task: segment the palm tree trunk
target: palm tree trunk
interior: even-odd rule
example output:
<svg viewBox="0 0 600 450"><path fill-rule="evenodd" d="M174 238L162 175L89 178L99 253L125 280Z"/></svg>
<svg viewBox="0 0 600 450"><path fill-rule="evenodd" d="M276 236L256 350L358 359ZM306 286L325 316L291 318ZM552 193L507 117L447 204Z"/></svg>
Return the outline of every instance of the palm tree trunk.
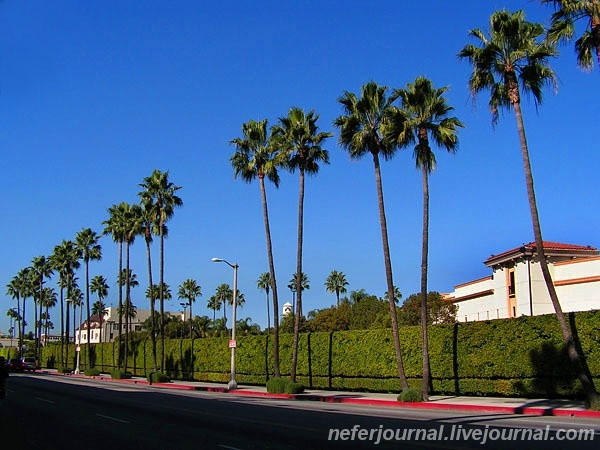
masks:
<svg viewBox="0 0 600 450"><path fill-rule="evenodd" d="M124 370L126 373L128 366L128 349L129 327L130 298L130 256L130 243L128 240L126 243L126 267L125 280L126 288L125 305L123 313L125 314L125 335L124 358Z"/></svg>
<svg viewBox="0 0 600 450"><path fill-rule="evenodd" d="M65 367L64 366L64 288L60 286L60 307L61 337L60 342L61 340L61 366Z"/></svg>
<svg viewBox="0 0 600 450"><path fill-rule="evenodd" d="M151 321L151 334L152 350L153 372L157 372L156 330L154 300L154 295L152 273L151 256L150 243L149 239L146 239L146 246L148 271L149 287L150 299Z"/></svg>
<svg viewBox="0 0 600 450"><path fill-rule="evenodd" d="M428 171L427 167L423 163L422 168L423 190L423 220L422 243L421 283L421 318L422 340L423 375L422 382L422 395L423 401L429 401L429 396L430 368L429 363L428 340L428 329L427 292L428 260L428 239L429 217L429 198Z"/></svg>
<svg viewBox="0 0 600 450"><path fill-rule="evenodd" d="M120 370L122 363L122 333L123 299L123 289L121 277L122 275L123 244L122 239L119 242L119 294L118 302L119 300L118 317L118 355L117 366Z"/></svg>
<svg viewBox="0 0 600 450"><path fill-rule="evenodd" d="M88 367L91 368L92 366L92 359L90 349L91 342L90 344L91 321L90 298L89 270L89 260L85 260L86 270L86 301L87 323L87 339L86 344L88 360ZM79 341L81 345L81 335L82 331L80 322Z"/></svg>
<svg viewBox="0 0 600 450"><path fill-rule="evenodd" d="M396 310L391 262L389 248L387 226L384 203L383 192L378 154L373 153L378 201L382 238L385 268L392 325L392 329L398 372L402 390L408 390L408 383L405 375L400 345Z"/></svg>
<svg viewBox="0 0 600 450"><path fill-rule="evenodd" d="M273 309L274 313L273 317L274 331L274 336L273 343L274 347L273 352L273 365L274 375L277 379L281 376L280 371L279 344L279 312L277 287L275 273L269 219L266 192L264 181L264 175L260 175L259 180L260 187L263 209L263 217L265 228L267 250L271 287L273 294ZM268 293L267 294L267 303L268 323L269 321L269 316Z"/></svg>
<svg viewBox="0 0 600 450"><path fill-rule="evenodd" d="M23 348L25 332L25 326L26 322L25 317L26 317L25 308L26 297L24 295L22 300L23 304L22 311L22 315L21 328L22 326L21 340L19 348L19 356L22 357L23 355Z"/></svg>
<svg viewBox="0 0 600 450"><path fill-rule="evenodd" d="M300 171L299 201L298 203L298 227L297 250L296 288L296 303L294 329L293 345L292 354L291 373L290 377L292 382L296 382L297 357L299 336L299 330L302 307L302 256L303 234L303 213L304 191L304 168L301 166Z"/></svg>
<svg viewBox="0 0 600 450"><path fill-rule="evenodd" d="M164 226L162 223L159 225L160 231L160 275L159 273L160 281L159 287L160 313L160 321L161 343L161 371L165 372L165 344L164 321Z"/></svg>
<svg viewBox="0 0 600 450"><path fill-rule="evenodd" d="M537 252L541 269L548 291L553 306L564 338L568 355L577 376L582 385L589 405L596 405L599 401L598 395L593 382L586 373L580 356L576 348L572 333L567 323L559 301L558 297L548 266L543 245L543 241L535 194L533 178L529 157L528 148L524 127L522 113L519 100L513 103L517 122L517 126L521 147L528 197Z"/></svg>

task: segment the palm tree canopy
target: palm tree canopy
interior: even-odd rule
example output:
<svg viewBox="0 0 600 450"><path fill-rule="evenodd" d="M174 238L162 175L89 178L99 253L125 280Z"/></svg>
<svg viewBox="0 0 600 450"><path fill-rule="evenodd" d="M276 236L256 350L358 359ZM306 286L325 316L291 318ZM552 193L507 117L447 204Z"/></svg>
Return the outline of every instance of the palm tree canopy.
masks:
<svg viewBox="0 0 600 450"><path fill-rule="evenodd" d="M76 234L75 240L75 244L85 262L92 260L100 261L102 257L101 247L98 243L100 238L91 228L85 228Z"/></svg>
<svg viewBox="0 0 600 450"><path fill-rule="evenodd" d="M266 292L267 296L268 295L270 290L271 284L271 280L270 273L268 272L263 272L259 277L257 281L257 288Z"/></svg>
<svg viewBox="0 0 600 450"><path fill-rule="evenodd" d="M101 321L102 321L104 316L108 311L105 304L100 300L97 300L92 306L92 314L100 317Z"/></svg>
<svg viewBox="0 0 600 450"><path fill-rule="evenodd" d="M306 113L300 108L294 107L289 110L288 115L279 119L279 124L272 128L273 145L279 148L286 157L285 165L292 172L298 169L309 174L314 174L318 172L320 161L329 165L329 153L322 146L325 140L334 135L329 132L319 132L318 127L316 123L319 117L313 110Z"/></svg>
<svg viewBox="0 0 600 450"><path fill-rule="evenodd" d="M142 206L147 210L151 211L155 222L160 228L173 216L175 208L183 206L183 200L175 193L182 187L174 185L168 178L169 172L165 172L155 169L151 175L144 178L144 181L140 185L144 190L137 194L141 199Z"/></svg>
<svg viewBox="0 0 600 450"><path fill-rule="evenodd" d="M467 58L473 67L469 82L469 86L473 97L485 89L491 91L489 104L495 125L498 119L499 109L503 108L510 109L512 104L520 102L519 88L532 95L536 106L543 101L543 87L548 84L556 86L556 78L548 62L550 58L558 55L556 48L541 38L545 30L541 24L526 21L523 10L512 13L501 9L490 16L490 28L488 36L480 29L470 30L469 35L479 41L480 47L469 43L458 53L459 58Z"/></svg>
<svg viewBox="0 0 600 450"><path fill-rule="evenodd" d="M336 293L337 295L342 294L347 292L346 287L349 283L347 281L344 273L333 270L332 271L325 281L325 288L328 293Z"/></svg>
<svg viewBox="0 0 600 450"><path fill-rule="evenodd" d="M242 125L242 129L243 137L234 139L229 142L236 146L236 151L230 159L234 172L235 179L239 176L245 181L249 183L257 177L261 178L265 176L277 187L279 186L279 176L277 168L282 163L280 154L272 144L271 139L267 131L267 120L265 119L258 122L251 120Z"/></svg>
<svg viewBox="0 0 600 450"><path fill-rule="evenodd" d="M430 79L421 76L416 78L415 83L408 83L406 88L394 90L394 95L400 99L401 107L392 109L391 118L391 126L387 128L386 139L392 139L400 146L407 146L415 143L414 154L417 168L424 168L428 173L434 169L436 162L435 156L429 144L430 135L437 146L445 148L449 152L454 153L458 147L457 127L465 127L456 117L448 117L448 114L455 109L447 104L444 95L448 89L447 87L435 89Z"/></svg>
<svg viewBox="0 0 600 450"><path fill-rule="evenodd" d="M600 2L596 0L541 0L541 4L550 4L554 6L555 10L551 17L551 24L547 34L548 41L552 44L569 41L574 37L576 31L575 27L575 23L579 21L587 21L585 30L575 42L575 48L578 66L582 69L588 71L593 69L593 55L594 53L600 62Z"/></svg>
<svg viewBox="0 0 600 450"><path fill-rule="evenodd" d="M101 275L97 275L92 278L90 285L90 289L92 293L96 293L101 301L103 299L108 295L108 291L109 287L105 278Z"/></svg>
<svg viewBox="0 0 600 450"><path fill-rule="evenodd" d="M394 141L384 139L389 122L391 109L395 98L387 95L387 86L381 86L374 82L369 82L362 86L360 99L353 93L346 91L337 101L342 104L345 114L335 119L334 125L340 129L339 140L340 146L349 152L352 159L359 159L367 153L380 154L386 159L391 158L397 146Z"/></svg>
<svg viewBox="0 0 600 450"><path fill-rule="evenodd" d="M181 284L178 289L178 299L184 299L188 300L189 305L196 300L196 298L202 295L201 290L201 286L197 284L196 280L190 279L186 279Z"/></svg>
<svg viewBox="0 0 600 450"><path fill-rule="evenodd" d="M303 272L301 275L300 283L302 290L306 290L310 289L310 281L306 273ZM296 292L297 284L297 275L298 274L294 273L288 285L288 287L291 291Z"/></svg>

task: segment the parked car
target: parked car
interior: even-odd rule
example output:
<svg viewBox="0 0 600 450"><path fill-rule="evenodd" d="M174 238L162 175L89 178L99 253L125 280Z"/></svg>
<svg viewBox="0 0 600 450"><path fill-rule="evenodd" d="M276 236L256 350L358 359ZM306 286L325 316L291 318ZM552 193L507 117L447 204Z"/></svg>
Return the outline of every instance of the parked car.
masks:
<svg viewBox="0 0 600 450"><path fill-rule="evenodd" d="M37 360L33 357L22 357L21 359L22 365L24 370L31 371L35 371L38 367Z"/></svg>
<svg viewBox="0 0 600 450"><path fill-rule="evenodd" d="M21 358L12 358L7 361L6 366L10 372L22 372L26 369L24 369L24 364Z"/></svg>

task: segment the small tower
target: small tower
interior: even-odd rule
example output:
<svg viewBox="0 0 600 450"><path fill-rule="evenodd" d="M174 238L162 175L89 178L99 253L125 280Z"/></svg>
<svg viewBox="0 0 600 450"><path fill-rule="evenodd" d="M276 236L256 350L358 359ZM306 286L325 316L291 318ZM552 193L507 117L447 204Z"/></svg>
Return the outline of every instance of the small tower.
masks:
<svg viewBox="0 0 600 450"><path fill-rule="evenodd" d="M292 310L293 305L291 303L287 302L283 305L282 314L282 316L285 317L289 316L288 315L292 314L293 311Z"/></svg>

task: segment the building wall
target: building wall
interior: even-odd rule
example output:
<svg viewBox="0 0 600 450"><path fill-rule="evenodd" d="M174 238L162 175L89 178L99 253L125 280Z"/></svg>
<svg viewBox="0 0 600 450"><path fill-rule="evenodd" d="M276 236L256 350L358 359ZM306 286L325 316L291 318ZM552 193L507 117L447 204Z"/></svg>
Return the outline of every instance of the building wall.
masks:
<svg viewBox="0 0 600 450"><path fill-rule="evenodd" d="M458 305L457 320L461 322L513 317L511 305L515 307L515 317L526 315L538 315L555 313L550 299L539 263L535 259L529 262L521 260L512 267L504 267L494 270L492 277L456 286L454 293L448 297ZM549 267L563 311L568 312L600 309L600 257L551 262ZM515 284L514 303L510 303L508 284L510 269L514 270ZM483 293L492 289L493 293L476 297L477 293ZM468 296L475 296L474 298L460 299Z"/></svg>

